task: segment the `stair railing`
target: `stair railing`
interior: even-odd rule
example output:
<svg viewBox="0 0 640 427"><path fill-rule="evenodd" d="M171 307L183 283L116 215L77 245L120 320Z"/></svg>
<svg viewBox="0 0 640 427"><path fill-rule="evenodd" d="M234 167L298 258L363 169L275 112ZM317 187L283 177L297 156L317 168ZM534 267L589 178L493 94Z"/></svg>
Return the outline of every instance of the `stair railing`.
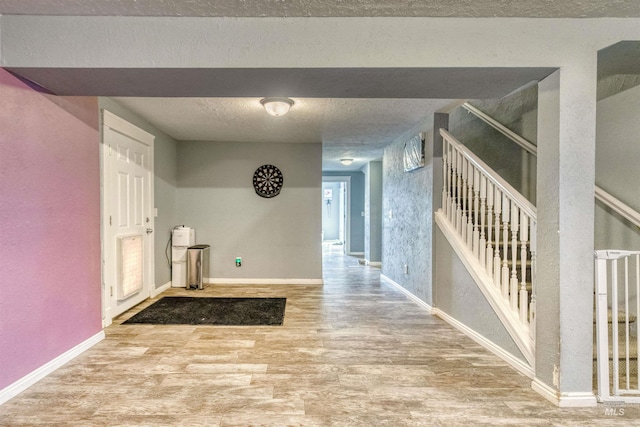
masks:
<svg viewBox="0 0 640 427"><path fill-rule="evenodd" d="M596 185L595 190L595 198L603 203L631 223L640 229L640 213L635 210L601 188Z"/></svg>
<svg viewBox="0 0 640 427"><path fill-rule="evenodd" d="M514 132L488 115L466 101L461 106L469 112L483 121L518 145L532 155L537 156L537 146ZM596 184L594 194L596 199L600 201L626 219L640 228L640 214L624 203L607 192Z"/></svg>
<svg viewBox="0 0 640 427"><path fill-rule="evenodd" d="M629 402L640 403L640 376L630 377L629 363L634 362L639 371L637 357L640 352L640 345L636 342L636 357L632 360L629 356L630 330L635 333L634 338L638 339L638 319L640 319L640 277L639 252L608 250L596 252L596 287L597 293L596 308L597 334L598 374L599 399L606 400L623 398ZM487 261L486 269L492 276L495 284L499 283L503 296L509 295L510 303L513 307L512 283L509 277L509 285L505 291L505 266L506 240L505 227L517 231L517 225L509 225L509 209L516 201L507 201L506 205L499 199L507 194L517 193L511 186L511 192L499 190L495 183L484 185L481 180L480 200L485 193L487 219L493 217L496 223L495 230L503 229L503 252L501 257L497 243L495 248L491 246L491 230L487 229L487 250L479 256ZM609 306L614 312L614 320L618 315L618 305L610 302L618 300L618 279L624 277L624 311L626 318L624 332L625 352L624 356L626 372L623 376L624 387L620 387L619 346L618 322L612 321L612 343L610 347L607 322ZM537 146L518 135L485 113L465 101L462 107L520 146L523 150L537 157ZM531 286L529 316L530 336L535 340L535 306L536 302L535 285L536 240L535 225L535 207L529 204L531 208L524 213L533 213L533 221L529 215L529 229L531 273ZM640 229L640 213L618 199L597 185L594 185L594 198ZM445 179L445 190L450 184L457 185L459 174L467 175L467 182L462 178L462 189L468 184L469 172L464 170L464 161L460 160L462 150L448 148L443 157L448 154L450 158L445 161L445 174L449 174L449 180ZM634 327L629 329L628 295L629 291L629 259L635 257L635 269L636 285L635 289L636 307ZM447 209L448 218L455 218L457 227L464 219L457 220L459 199L463 195L459 188L454 188L453 195L443 195L443 209ZM612 354L613 385L609 384L609 350ZM617 259L624 259L624 268L622 276L618 276ZM522 317L524 310L524 293L520 295L519 308ZM502 260L501 263L495 262L492 267L488 261L492 255ZM611 289L612 298L607 306L607 286ZM460 213L466 212L464 202ZM611 271L607 273L607 262ZM488 205L496 200L495 206ZM516 206L522 212L522 206ZM521 246L526 249L526 243Z"/></svg>
<svg viewBox="0 0 640 427"><path fill-rule="evenodd" d="M449 223L475 260L480 264L495 289L529 335L531 343L535 341L535 299L536 227L537 223L536 208L524 197L471 151L445 130L441 128L440 133L443 138L443 173L442 210ZM527 269L530 265L531 283L527 283Z"/></svg>
<svg viewBox="0 0 640 427"><path fill-rule="evenodd" d="M599 250L595 252L596 294L596 324L598 397L600 401L623 401L631 403L640 403L640 373L638 369L638 356L640 352L637 323L640 312L640 251ZM635 295L635 304L630 304L630 296ZM609 325L609 307L611 307L611 329ZM619 325L621 317L624 321L622 332ZM619 292L623 293L621 303L619 297ZM618 269L622 263L622 272Z"/></svg>

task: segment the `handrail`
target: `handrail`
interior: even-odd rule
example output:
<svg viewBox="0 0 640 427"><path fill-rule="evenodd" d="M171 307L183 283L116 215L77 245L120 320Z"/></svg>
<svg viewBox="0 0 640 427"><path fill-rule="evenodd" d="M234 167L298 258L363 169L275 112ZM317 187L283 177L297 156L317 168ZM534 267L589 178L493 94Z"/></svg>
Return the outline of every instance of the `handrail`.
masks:
<svg viewBox="0 0 640 427"><path fill-rule="evenodd" d="M454 136L444 129L440 128L440 134L444 137L461 152L462 152L467 159L473 163L475 167L484 172L488 179L502 191L518 204L518 206L532 218L537 218L537 208L513 187L483 161L467 147L457 140Z"/></svg>
<svg viewBox="0 0 640 427"><path fill-rule="evenodd" d="M524 149L533 155L537 155L537 148L534 144L512 131L502 124L467 102L462 104L463 108L488 124L496 130L519 145Z"/></svg>
<svg viewBox="0 0 640 427"><path fill-rule="evenodd" d="M594 194L596 199L602 202L607 206L636 226L640 228L640 213L635 210L601 188L596 185Z"/></svg>
<svg viewBox="0 0 640 427"><path fill-rule="evenodd" d="M537 148L534 144L512 131L502 124L469 103L465 102L461 106L474 115L514 142L533 155L537 156ZM627 220L636 226L640 228L640 212L636 211L632 208L603 189L596 184L594 195L596 199L600 201Z"/></svg>

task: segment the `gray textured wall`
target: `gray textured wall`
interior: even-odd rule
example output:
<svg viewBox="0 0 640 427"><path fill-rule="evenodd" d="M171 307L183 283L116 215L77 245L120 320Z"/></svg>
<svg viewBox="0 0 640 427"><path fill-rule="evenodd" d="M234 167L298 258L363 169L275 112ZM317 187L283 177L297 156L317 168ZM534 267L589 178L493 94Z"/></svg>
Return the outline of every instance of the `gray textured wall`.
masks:
<svg viewBox="0 0 640 427"><path fill-rule="evenodd" d="M365 252L364 256L367 261L372 262L382 262L382 208L383 188L382 161L371 161L363 169L365 177Z"/></svg>
<svg viewBox="0 0 640 427"><path fill-rule="evenodd" d="M184 141L178 146L178 208L180 221L195 228L197 243L211 244L211 278L224 278L322 279L321 254L321 144L240 143ZM264 164L273 164L281 170L284 176L284 185L279 196L269 199L260 197L254 191L252 180L255 169ZM243 257L243 267L235 268L235 256Z"/></svg>
<svg viewBox="0 0 640 427"><path fill-rule="evenodd" d="M640 211L640 144L640 85L599 101L597 106L596 183L604 189L637 211ZM617 249L640 250L640 230L598 202L596 208L595 249Z"/></svg>
<svg viewBox="0 0 640 427"><path fill-rule="evenodd" d="M514 356L526 362L523 356L497 316L445 237L438 227L436 227L435 238L438 250L436 259L434 263L434 271L437 300L437 308L446 313Z"/></svg>
<svg viewBox="0 0 640 427"><path fill-rule="evenodd" d="M405 139L400 139L389 145L384 151L383 164L383 273L388 277L430 305L433 305L432 292L432 197L433 179L432 145L433 135L428 131L425 152L425 167L404 173L403 154ZM404 265L408 265L408 274L405 274Z"/></svg>
<svg viewBox="0 0 640 427"><path fill-rule="evenodd" d="M640 145L639 141L640 129L640 85L598 101L597 109L596 176L596 183L610 193L640 213L640 168L638 164L640 157ZM640 229L600 202L596 202L595 217L595 249L609 249L640 250ZM630 290L630 306L635 308L637 296L633 285ZM624 291L622 285L625 279L620 276L620 300L624 300Z"/></svg>
<svg viewBox="0 0 640 427"><path fill-rule="evenodd" d="M180 219L177 214L176 203L177 169L176 165L177 141L143 119L109 98L99 97L99 107L110 111L155 136L154 149L154 171L155 175L154 188L154 200L155 206L158 210L158 215L155 219L154 243L155 253L155 285L159 287L171 281L171 272L165 256L165 248L172 229Z"/></svg>
<svg viewBox="0 0 640 427"><path fill-rule="evenodd" d="M347 176L351 178L350 198L351 208L350 233L350 249L351 253L364 253L364 223L365 217L361 214L365 211L364 204L365 198L364 189L365 185L364 180L364 174L359 171L357 172L323 172L323 176Z"/></svg>
<svg viewBox="0 0 640 427"><path fill-rule="evenodd" d="M469 103L490 116L511 130L534 144L537 144L537 123L538 91L537 85L533 84L500 99L493 99L473 100Z"/></svg>

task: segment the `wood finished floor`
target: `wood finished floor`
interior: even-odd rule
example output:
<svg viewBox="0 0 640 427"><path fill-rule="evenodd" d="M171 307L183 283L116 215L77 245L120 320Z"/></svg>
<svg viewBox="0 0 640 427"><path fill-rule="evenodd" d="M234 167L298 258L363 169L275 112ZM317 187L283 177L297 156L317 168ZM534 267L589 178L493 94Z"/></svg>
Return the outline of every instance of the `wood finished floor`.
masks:
<svg viewBox="0 0 640 427"><path fill-rule="evenodd" d="M46 425L77 426L471 426L483 425L600 426L640 425L640 409L626 406L624 416L606 416L603 407L583 409L558 409L530 389L530 380L438 318L433 317L393 288L380 284L379 269L359 265L357 258L340 256L338 247L325 247L325 286L208 286L203 291L171 289L162 295L220 296L229 297L252 296L287 297L284 326L273 327L161 326L119 324L152 302L146 302L121 316L105 330L107 338L23 393L0 406L0 426Z"/></svg>

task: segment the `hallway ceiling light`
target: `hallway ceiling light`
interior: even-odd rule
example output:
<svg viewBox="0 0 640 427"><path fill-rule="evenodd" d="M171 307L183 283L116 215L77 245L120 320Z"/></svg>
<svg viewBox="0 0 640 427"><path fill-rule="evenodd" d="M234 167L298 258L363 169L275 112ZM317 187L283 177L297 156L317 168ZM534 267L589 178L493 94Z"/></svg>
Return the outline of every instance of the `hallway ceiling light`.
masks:
<svg viewBox="0 0 640 427"><path fill-rule="evenodd" d="M354 160L355 159L347 158L343 158L345 159L340 159L340 161L343 165L348 166L352 164Z"/></svg>
<svg viewBox="0 0 640 427"><path fill-rule="evenodd" d="M267 113L275 117L283 116L288 113L291 107L294 103L294 101L288 98L263 98L260 102L264 107Z"/></svg>

